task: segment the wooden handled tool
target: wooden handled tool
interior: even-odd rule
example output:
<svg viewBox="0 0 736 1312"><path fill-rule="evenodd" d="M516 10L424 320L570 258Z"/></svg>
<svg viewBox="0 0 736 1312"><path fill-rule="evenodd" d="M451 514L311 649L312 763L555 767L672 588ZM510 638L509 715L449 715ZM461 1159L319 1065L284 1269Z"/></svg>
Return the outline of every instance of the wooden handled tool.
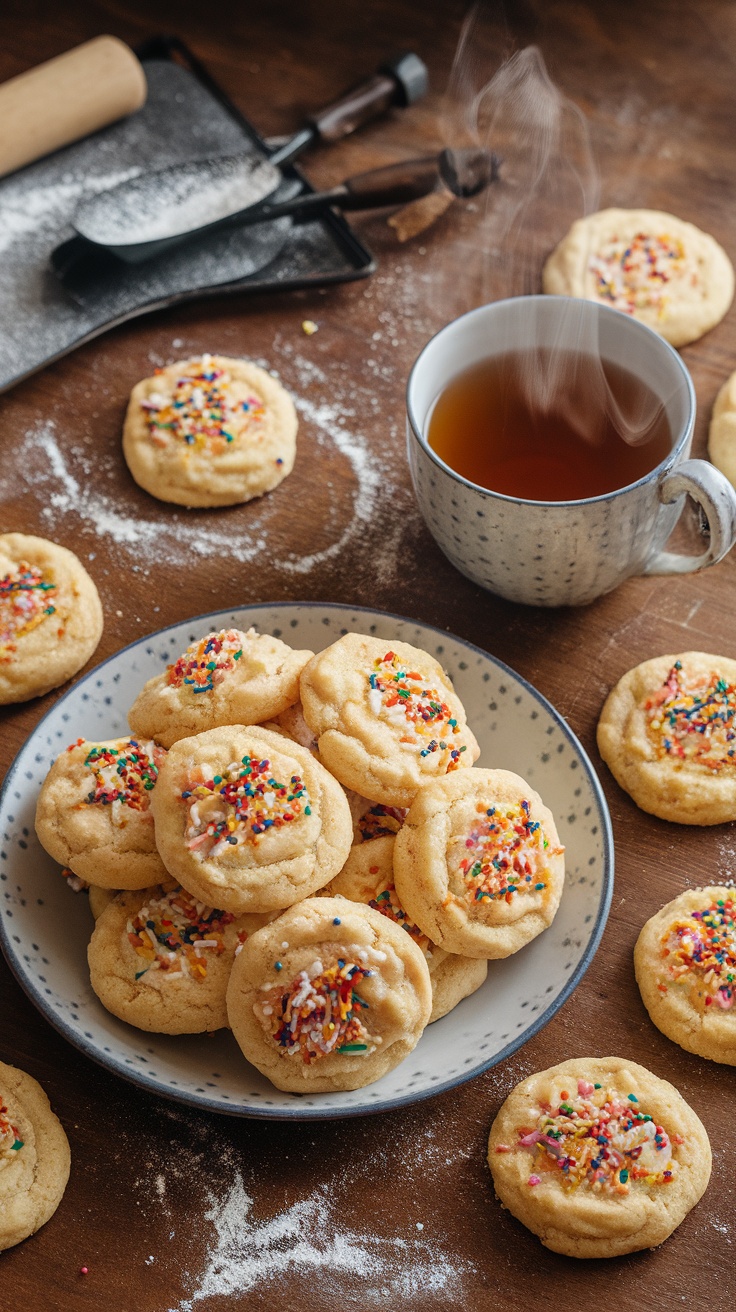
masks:
<svg viewBox="0 0 736 1312"><path fill-rule="evenodd" d="M112 36L100 36L0 85L0 176L7 174L87 135L137 110L145 101L147 93L145 74L137 58L123 42Z"/></svg>

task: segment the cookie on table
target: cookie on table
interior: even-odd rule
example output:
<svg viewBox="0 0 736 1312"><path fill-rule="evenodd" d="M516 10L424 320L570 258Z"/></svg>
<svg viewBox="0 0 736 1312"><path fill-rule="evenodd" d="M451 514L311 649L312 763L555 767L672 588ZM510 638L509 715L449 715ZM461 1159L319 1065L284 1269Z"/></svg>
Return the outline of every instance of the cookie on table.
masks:
<svg viewBox="0 0 736 1312"><path fill-rule="evenodd" d="M736 661L700 652L688 652L678 656L668 655L645 661L624 675L609 694L598 723L597 740L601 756L622 788L629 793L640 808L660 818L682 824L705 826L736 820Z"/></svg>
<svg viewBox="0 0 736 1312"><path fill-rule="evenodd" d="M52 766L41 789L36 810L36 832L43 847L54 859L91 884L116 890L145 888L166 877L166 870L157 851L150 803L166 751L151 740L122 738L98 742L79 740L61 753Z"/></svg>
<svg viewBox="0 0 736 1312"><path fill-rule="evenodd" d="M394 874L397 894L408 915L432 941L449 952L476 958L503 958L519 950L551 924L560 902L564 880L564 853L551 812L523 779L509 771L474 768L439 780L420 789L394 842Z"/></svg>
<svg viewBox="0 0 736 1312"><path fill-rule="evenodd" d="M131 708L127 719L134 733L154 738L168 748L179 739L227 724L256 724L279 714L299 699L299 675L312 656L311 651L296 651L280 640L250 628L247 632L232 628L211 632L189 646L183 654L162 673L147 682Z"/></svg>
<svg viewBox="0 0 736 1312"><path fill-rule="evenodd" d="M432 989L432 1007L430 1023L447 1014L464 998L479 989L487 977L487 960L474 959L447 952L433 943L407 915L397 895L394 880L393 864L394 834L384 834L353 846L344 867L325 889L323 894L343 898L372 907L401 927L421 949L427 962Z"/></svg>
<svg viewBox="0 0 736 1312"><path fill-rule="evenodd" d="M665 212L645 210L606 209L577 220L548 259L543 270L543 290L547 293L584 298L607 304L640 320L677 347L694 341L719 323L730 307L734 290L734 270L727 254L712 237L691 224Z"/></svg>
<svg viewBox="0 0 736 1312"><path fill-rule="evenodd" d="M697 889L688 889L666 905L646 922L638 938L634 954L636 978L645 1005L652 1021L665 1035L687 1051L723 1064L736 1065L736 888L716 886Z"/></svg>
<svg viewBox="0 0 736 1312"><path fill-rule="evenodd" d="M714 403L709 430L708 445L708 455L713 464L736 486L736 372L733 372L721 388Z"/></svg>
<svg viewBox="0 0 736 1312"><path fill-rule="evenodd" d="M280 735L261 728L236 725L219 728L175 743L163 764L152 802L157 848L170 875L204 903L236 913L275 911L307 897L329 882L345 862L351 845L352 825L349 807L342 787L306 749Z"/></svg>
<svg viewBox="0 0 736 1312"><path fill-rule="evenodd" d="M465 712L446 673L432 656L407 644L350 633L314 657L301 673L300 688L305 721L316 736L321 760L343 785L368 798L396 807L409 807L418 789L431 780L473 764L480 750L466 720Z"/></svg>
<svg viewBox="0 0 736 1312"><path fill-rule="evenodd" d="M309 1093L352 1090L372 1083L397 1066L415 1047L431 1015L432 1001L430 978L423 952L402 928L371 908L339 898L316 897L295 905L247 941L234 962L227 993L229 1023L245 1057L280 1090Z"/></svg>
<svg viewBox="0 0 736 1312"><path fill-rule="evenodd" d="M68 680L84 666L97 648L103 629L102 609L96 586L78 559L71 551L45 539L16 533L0 534L0 704L20 702L44 694Z"/></svg>
<svg viewBox="0 0 736 1312"><path fill-rule="evenodd" d="M676 1228L705 1192L711 1173L711 1152L708 1136L698 1117L672 1085L632 1062L617 1057L572 1059L523 1080L504 1102L491 1128L488 1157L496 1193L502 1204L552 1251L580 1258L612 1257L660 1245Z"/></svg>
<svg viewBox="0 0 736 1312"><path fill-rule="evenodd" d="M160 500L188 507L216 507L246 502L273 489L293 470L298 422L293 400L279 382L263 369L245 360L205 354L161 368L133 388L123 428L123 454L133 478L142 488Z"/></svg>
<svg viewBox="0 0 736 1312"><path fill-rule="evenodd" d="M12 1066L0 1062L0 1251L10 1248L33 1234L51 1218L62 1199L70 1173L70 1149L65 1133L42 1088L31 1076Z"/></svg>
<svg viewBox="0 0 736 1312"><path fill-rule="evenodd" d="M237 952L248 936L267 922L268 916L237 915L205 906L176 884L167 891L162 886L118 894L99 915L87 952L92 988L108 1011L141 1030L171 1034L200 1033L228 1026L225 998L229 975Z"/></svg>

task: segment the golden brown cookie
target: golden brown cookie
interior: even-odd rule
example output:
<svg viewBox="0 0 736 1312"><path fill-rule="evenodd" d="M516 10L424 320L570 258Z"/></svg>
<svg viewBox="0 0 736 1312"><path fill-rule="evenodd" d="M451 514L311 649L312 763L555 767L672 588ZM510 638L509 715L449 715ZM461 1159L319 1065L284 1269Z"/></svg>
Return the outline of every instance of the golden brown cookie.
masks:
<svg viewBox="0 0 736 1312"><path fill-rule="evenodd" d="M42 1088L31 1076L16 1068L0 1062L0 1251L10 1248L34 1233L52 1217L62 1199L70 1172L70 1149L65 1133Z"/></svg>
<svg viewBox="0 0 736 1312"><path fill-rule="evenodd" d="M235 956L249 935L268 921L268 916L244 915L238 916L203 905L178 885L165 891L161 886L118 894L99 916L87 951L92 988L109 1012L142 1030L171 1034L198 1033L220 1029L228 1024L225 999L228 980Z"/></svg>
<svg viewBox="0 0 736 1312"><path fill-rule="evenodd" d="M123 453L134 480L150 494L162 500L189 507L215 507L245 502L276 487L293 468L298 423L293 401L278 381L263 369L248 361L207 354L164 367L135 386L131 394L123 431Z"/></svg>
<svg viewBox="0 0 736 1312"><path fill-rule="evenodd" d="M501 1202L551 1250L578 1258L611 1257L659 1245L672 1233L706 1190L711 1171L711 1151L706 1131L694 1112L673 1086L637 1064L618 1058L576 1058L531 1076L516 1086L499 1111L490 1133L488 1159L497 1196Z"/></svg>
<svg viewBox="0 0 736 1312"><path fill-rule="evenodd" d="M166 870L157 851L150 803L165 751L152 741L124 738L100 742L76 741L57 758L41 788L36 811L36 832L42 845L51 856L83 879L102 888L123 889L145 888L166 877Z"/></svg>
<svg viewBox="0 0 736 1312"><path fill-rule="evenodd" d="M678 823L706 826L736 820L736 661L699 652L689 652L676 656L662 656L643 662L624 675L609 694L600 717L597 734L599 752L622 788L629 793L640 808L663 819Z"/></svg>
<svg viewBox="0 0 736 1312"><path fill-rule="evenodd" d="M247 941L234 963L227 994L228 1017L236 1039L246 1058L280 1089L292 1092L317 1093L361 1088L389 1072L412 1051L428 1021L432 1004L428 968L421 950L399 926L371 908L339 898L316 897L293 906Z"/></svg>
<svg viewBox="0 0 736 1312"><path fill-rule="evenodd" d="M257 727L235 726L219 728L175 743L162 767L152 803L157 846L166 868L196 898L234 913L275 911L311 895L329 881L343 865L350 847L352 831L350 810L342 788L308 750L280 735Z"/></svg>
<svg viewBox="0 0 736 1312"><path fill-rule="evenodd" d="M432 988L432 1008L430 1023L447 1014L464 998L479 989L487 977L487 960L473 959L446 952L431 941L407 915L397 895L394 880L393 864L394 834L383 834L374 838L364 839L352 847L344 867L322 892L328 896L342 897L372 907L404 929L421 949L427 962Z"/></svg>
<svg viewBox="0 0 736 1312"><path fill-rule="evenodd" d="M95 584L74 554L61 546L42 538L14 533L0 535L0 704L16 703L43 694L65 682L86 664L98 645L103 629L102 609Z"/></svg>
<svg viewBox="0 0 736 1312"><path fill-rule="evenodd" d="M661 334L674 346L682 346L697 339L717 324L729 309L734 293L734 270L723 248L710 235L668 213L646 210L606 209L577 220L549 258L543 272L543 290L548 293L596 300L631 315Z"/></svg>
<svg viewBox="0 0 736 1312"><path fill-rule="evenodd" d="M636 977L644 1003L654 1024L668 1037L688 1051L727 1065L736 1065L736 889L732 886L711 886L686 890L647 921L639 935L634 954Z"/></svg>
<svg viewBox="0 0 736 1312"><path fill-rule="evenodd" d="M231 629L212 632L192 644L166 671L147 682L130 710L128 720L134 733L143 737L151 737L167 748L180 739L224 725L237 724L256 724L279 714L299 699L299 674L313 654L309 651L296 651L280 640L250 628L247 632Z"/></svg>
<svg viewBox="0 0 736 1312"><path fill-rule="evenodd" d="M508 771L475 768L439 780L420 789L397 836L394 849L394 875L398 896L407 913L431 940L449 952L476 958L502 958L514 953L549 926L559 906L564 880L564 854L551 812L522 778Z"/></svg>
<svg viewBox="0 0 736 1312"><path fill-rule="evenodd" d="M419 788L431 780L473 764L480 750L466 722L465 713L448 677L434 658L411 645L350 633L314 657L301 673L300 688L305 721L317 737L320 758L341 783L363 796L391 806L408 807Z"/></svg>

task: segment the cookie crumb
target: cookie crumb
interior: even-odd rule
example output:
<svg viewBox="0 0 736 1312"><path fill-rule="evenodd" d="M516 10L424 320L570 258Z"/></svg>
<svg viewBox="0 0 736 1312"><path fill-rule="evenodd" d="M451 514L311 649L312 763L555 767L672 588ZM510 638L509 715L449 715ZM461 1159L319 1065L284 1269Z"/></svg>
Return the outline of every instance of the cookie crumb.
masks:
<svg viewBox="0 0 736 1312"><path fill-rule="evenodd" d="M302 331L306 336L310 336L319 331L319 325L310 319L305 319L301 324Z"/></svg>

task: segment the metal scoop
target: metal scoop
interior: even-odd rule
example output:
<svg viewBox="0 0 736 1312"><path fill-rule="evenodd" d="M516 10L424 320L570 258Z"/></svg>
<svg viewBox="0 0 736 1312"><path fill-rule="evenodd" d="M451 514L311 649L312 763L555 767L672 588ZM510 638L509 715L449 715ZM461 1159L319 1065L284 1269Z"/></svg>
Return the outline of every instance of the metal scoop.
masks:
<svg viewBox="0 0 736 1312"><path fill-rule="evenodd" d="M353 176L327 192L303 193L281 202L268 202L282 180L278 169L268 160L247 155L210 159L172 167L132 179L87 200L73 218L76 232L89 243L131 264L138 264L191 239L228 227L240 227L290 215L312 215L333 206L350 211L405 203L429 193L441 182L457 196L472 197L497 177L497 158L490 152L476 149L457 151L446 149L437 156L424 157Z"/></svg>

